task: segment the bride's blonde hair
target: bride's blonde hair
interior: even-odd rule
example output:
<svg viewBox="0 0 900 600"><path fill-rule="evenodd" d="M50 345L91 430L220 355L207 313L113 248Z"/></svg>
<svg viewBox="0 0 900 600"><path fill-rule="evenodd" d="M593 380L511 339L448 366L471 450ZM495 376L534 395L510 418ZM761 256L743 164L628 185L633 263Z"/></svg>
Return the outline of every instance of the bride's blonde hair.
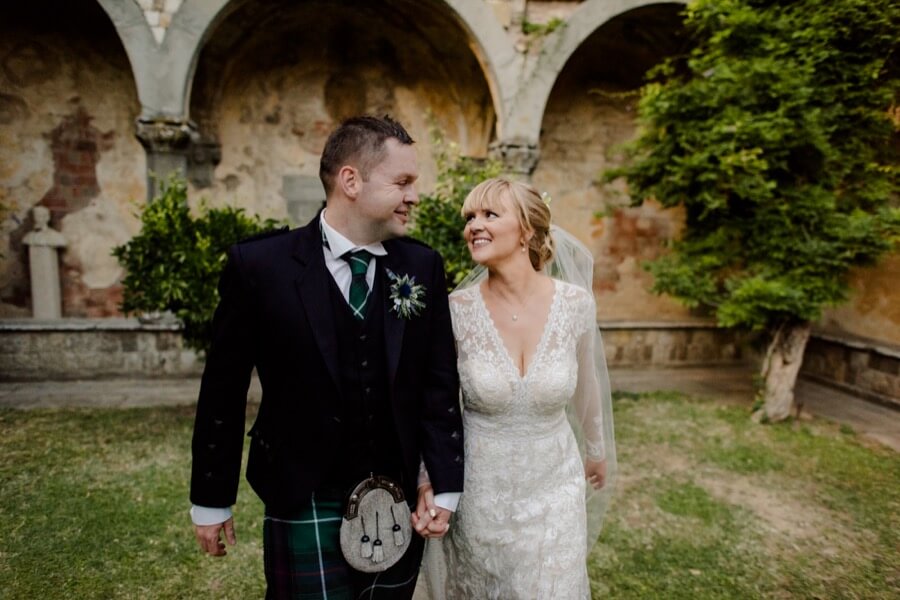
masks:
<svg viewBox="0 0 900 600"><path fill-rule="evenodd" d="M554 255L554 245L550 233L551 215L549 207L534 187L528 184L498 177L486 180L475 187L466 198L460 211L463 216L476 210L493 209L505 198L509 201L517 216L522 232L532 234L528 244L529 259L534 269L539 271Z"/></svg>

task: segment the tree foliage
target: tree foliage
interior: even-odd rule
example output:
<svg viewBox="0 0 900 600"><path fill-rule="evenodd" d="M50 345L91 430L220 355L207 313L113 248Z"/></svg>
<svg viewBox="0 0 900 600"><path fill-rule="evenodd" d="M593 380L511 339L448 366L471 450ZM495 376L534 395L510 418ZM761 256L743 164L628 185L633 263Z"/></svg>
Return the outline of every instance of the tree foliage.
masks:
<svg viewBox="0 0 900 600"><path fill-rule="evenodd" d="M687 6L686 25L695 45L688 56L671 58L651 73L651 82L642 89L639 136L628 148L626 166L606 173L607 180L625 176L635 204L651 196L666 206L684 205L686 216L685 233L665 256L647 266L655 277L654 291L671 294L691 306L714 306L720 325L770 328L784 322L818 320L823 307L845 300L849 268L870 263L895 247L900 236L900 212L897 208L898 174L898 95L900 91L897 50L900 4L892 0L698 0Z"/></svg>
<svg viewBox="0 0 900 600"><path fill-rule="evenodd" d="M217 209L201 205L200 216L192 216L187 201L187 189L184 181L174 177L160 185L160 195L143 208L140 215L141 231L126 244L113 248L113 254L127 271L123 284L124 290L122 309L124 313L169 311L182 321L186 345L202 352L207 351L211 341L211 325L213 314L219 300L217 283L225 264L227 248L240 240L277 227L281 223L245 215L243 209L228 207Z"/></svg>
<svg viewBox="0 0 900 600"><path fill-rule="evenodd" d="M432 127L431 134L438 171L437 180L434 192L422 196L415 212L415 221L410 231L410 235L428 244L440 253L444 260L448 287L451 291L474 266L463 238L462 233L465 223L460 213L463 202L470 191L481 181L501 174L501 165L498 161L461 156L456 145L446 140L437 128Z"/></svg>

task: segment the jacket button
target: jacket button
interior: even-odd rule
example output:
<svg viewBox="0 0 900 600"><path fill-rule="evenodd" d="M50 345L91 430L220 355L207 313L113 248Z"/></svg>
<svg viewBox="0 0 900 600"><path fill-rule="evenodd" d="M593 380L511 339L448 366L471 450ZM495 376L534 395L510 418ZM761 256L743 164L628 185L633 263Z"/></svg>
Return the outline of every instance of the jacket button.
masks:
<svg viewBox="0 0 900 600"><path fill-rule="evenodd" d="M364 368L368 366L368 362L367 360L363 360L361 363L361 366L364 367Z"/></svg>
<svg viewBox="0 0 900 600"><path fill-rule="evenodd" d="M455 407L451 407L447 409L449 414L453 414L456 412L456 408Z"/></svg>
<svg viewBox="0 0 900 600"><path fill-rule="evenodd" d="M213 475L213 473L211 472L206 472L205 475L206 479L211 479Z"/></svg>
<svg viewBox="0 0 900 600"><path fill-rule="evenodd" d="M457 455L454 460L455 464L456 462L457 464L462 463L462 457L458 455Z"/></svg>
<svg viewBox="0 0 900 600"><path fill-rule="evenodd" d="M216 448L216 444L215 443L211 443L207 445L209 450L213 450Z"/></svg>
<svg viewBox="0 0 900 600"><path fill-rule="evenodd" d="M214 423L217 427L222 425L223 424L223 420L219 419L214 419Z"/></svg>
<svg viewBox="0 0 900 600"><path fill-rule="evenodd" d="M455 440L459 439L460 435L458 431L453 431L451 435L451 438Z"/></svg>
<svg viewBox="0 0 900 600"><path fill-rule="evenodd" d="M366 334L362 334L359 336L359 340L363 342L366 341L367 337L367 335Z"/></svg>

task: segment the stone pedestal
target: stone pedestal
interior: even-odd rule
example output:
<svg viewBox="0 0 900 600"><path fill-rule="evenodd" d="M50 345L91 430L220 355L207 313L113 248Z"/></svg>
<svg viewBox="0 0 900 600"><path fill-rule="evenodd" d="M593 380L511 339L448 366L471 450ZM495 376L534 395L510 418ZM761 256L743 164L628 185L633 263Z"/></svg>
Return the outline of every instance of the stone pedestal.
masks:
<svg viewBox="0 0 900 600"><path fill-rule="evenodd" d="M35 223L34 229L23 238L23 243L29 247L29 259L33 315L34 319L61 319L61 286L59 272L59 249L68 245L62 234L49 227L50 213L46 207L38 206L32 212Z"/></svg>

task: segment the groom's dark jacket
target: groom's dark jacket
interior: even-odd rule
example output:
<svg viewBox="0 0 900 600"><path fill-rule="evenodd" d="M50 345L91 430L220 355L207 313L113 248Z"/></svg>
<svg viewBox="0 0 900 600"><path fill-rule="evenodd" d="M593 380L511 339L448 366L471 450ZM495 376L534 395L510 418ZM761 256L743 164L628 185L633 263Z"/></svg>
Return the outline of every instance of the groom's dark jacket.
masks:
<svg viewBox="0 0 900 600"><path fill-rule="evenodd" d="M358 408L350 397L341 356L347 356L346 339L337 335L338 310L346 310L324 261L319 217L303 228L233 245L219 285L220 301L213 322L213 341L203 375L194 428L191 501L200 506L225 507L235 503L240 473L247 395L252 369L256 367L263 393L257 417L251 429L247 479L267 507L300 507L323 483L336 480L334 470L347 465L346 424ZM377 257L374 290L379 290L376 321L383 330L383 353L376 362L385 370L383 414L394 427L392 451L408 497L414 499L420 457L425 461L435 493L462 491L463 475L462 427L459 412L456 360L442 260L435 251L409 238L383 241L388 256ZM403 318L393 308L388 270L399 276L410 275L424 287L424 307L417 315Z"/></svg>

